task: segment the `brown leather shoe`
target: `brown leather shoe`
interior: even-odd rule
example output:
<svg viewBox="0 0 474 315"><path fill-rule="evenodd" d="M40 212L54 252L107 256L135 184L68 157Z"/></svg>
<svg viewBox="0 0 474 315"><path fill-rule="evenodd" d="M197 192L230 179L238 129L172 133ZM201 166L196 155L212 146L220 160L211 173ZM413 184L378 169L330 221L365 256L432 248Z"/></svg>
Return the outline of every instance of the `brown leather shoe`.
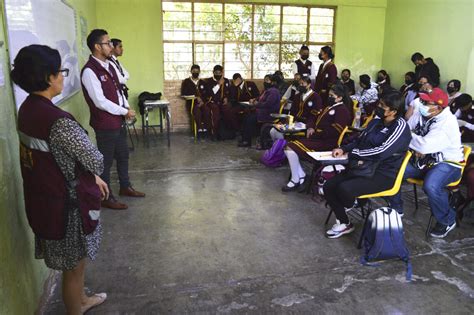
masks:
<svg viewBox="0 0 474 315"><path fill-rule="evenodd" d="M131 187L125 188L120 188L119 195L123 196L136 197L145 197L145 193L140 192L135 190L135 189L130 186Z"/></svg>
<svg viewBox="0 0 474 315"><path fill-rule="evenodd" d="M118 201L114 198L112 197L107 200L103 200L101 203L101 205L102 207L111 209L116 210L124 210L128 208L129 207L125 204Z"/></svg>

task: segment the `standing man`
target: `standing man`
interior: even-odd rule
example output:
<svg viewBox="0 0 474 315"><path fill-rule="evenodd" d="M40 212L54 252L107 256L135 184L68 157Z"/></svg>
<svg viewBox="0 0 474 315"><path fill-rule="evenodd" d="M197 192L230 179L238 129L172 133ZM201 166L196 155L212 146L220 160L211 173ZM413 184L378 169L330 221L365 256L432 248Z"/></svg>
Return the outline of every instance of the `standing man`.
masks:
<svg viewBox="0 0 474 315"><path fill-rule="evenodd" d="M114 37L111 41L113 45L112 53L109 59L117 74L124 96L128 101L128 88L126 84L130 77L128 72L118 60L118 57L121 57L123 54L123 48L122 41Z"/></svg>
<svg viewBox="0 0 474 315"><path fill-rule="evenodd" d="M296 60L293 64L293 74L299 73L303 77L310 77L312 81L313 80L315 79L316 75L316 71L315 67L312 62L308 59L309 57L309 50L308 46L304 45L302 45L299 52L300 56L300 59Z"/></svg>
<svg viewBox="0 0 474 315"><path fill-rule="evenodd" d="M118 76L109 59L113 50L113 46L106 31L102 29L95 29L87 36L87 44L92 53L83 68L81 74L81 78L83 93L90 110L90 124L96 133L97 147L104 157L104 172L100 175L110 188L110 169L115 157L117 164L117 168L120 184L120 195L135 197L143 197L146 195L133 189L129 180L128 171L128 164L129 154L126 136L125 120L135 118L135 111L131 109L121 87ZM128 209L127 205L116 200L109 187L110 193L108 200L102 201L102 207L119 210Z"/></svg>
<svg viewBox="0 0 474 315"><path fill-rule="evenodd" d="M432 58L425 58L421 53L417 52L411 56L411 60L415 66L415 72L416 80L419 80L423 76L428 76L434 84L433 87L438 87L440 82L440 74L438 66L434 62Z"/></svg>

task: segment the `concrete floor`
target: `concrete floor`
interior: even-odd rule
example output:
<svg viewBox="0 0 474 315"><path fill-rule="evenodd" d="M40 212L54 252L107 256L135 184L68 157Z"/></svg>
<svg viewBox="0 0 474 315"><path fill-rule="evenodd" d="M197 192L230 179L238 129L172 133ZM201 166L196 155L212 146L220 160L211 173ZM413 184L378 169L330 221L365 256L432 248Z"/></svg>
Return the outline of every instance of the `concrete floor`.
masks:
<svg viewBox="0 0 474 315"><path fill-rule="evenodd" d="M428 218L426 200L420 202L422 207L415 216L413 203L409 202L403 219L414 268L414 281L408 284L404 279L404 264L399 261L384 262L380 267L364 267L359 264L360 251L355 248L361 225L354 234L335 240L325 239L324 221L327 214L324 204L312 202L308 195L280 192L289 172L287 167L267 169L258 162L260 151L237 148L234 141L193 143L192 138L183 134L172 134L171 149L167 148L164 139L159 139L145 149L142 142L131 155L130 172L134 187L149 194L143 199L122 198L131 206L128 211L103 210L102 219L105 232L99 258L87 266L86 286L95 292L108 292L108 301L89 314L186 314L245 313L258 314L381 313L385 314L474 313L474 215L470 209L464 224L442 240L425 239L424 234ZM58 283L47 306L47 314L64 314Z"/></svg>

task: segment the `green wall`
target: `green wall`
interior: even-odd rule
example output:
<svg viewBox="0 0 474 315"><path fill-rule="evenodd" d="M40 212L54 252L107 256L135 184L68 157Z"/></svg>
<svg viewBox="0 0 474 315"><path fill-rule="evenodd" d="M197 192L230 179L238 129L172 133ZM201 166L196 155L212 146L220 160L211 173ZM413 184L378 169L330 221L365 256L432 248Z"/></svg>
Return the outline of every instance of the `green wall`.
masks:
<svg viewBox="0 0 474 315"><path fill-rule="evenodd" d="M404 74L408 71L413 71L414 66L411 62L410 58L413 53L419 51L426 57L432 57L440 69L441 79L441 86L444 90L449 79L459 79L463 84L463 90L474 95L474 80L473 75L474 59L474 35L473 30L474 0L388 0L384 49L382 66L390 73L395 86L401 86ZM472 71L468 77L468 69Z"/></svg>
<svg viewBox="0 0 474 315"><path fill-rule="evenodd" d="M123 40L125 49L122 59L124 65L131 74L131 78L128 85L130 89L130 105L137 106L137 95L143 90L156 91L163 91L163 52L161 6L161 1L147 0L102 0L97 2L97 27L106 29L112 37L117 37ZM341 71L345 67L351 67L354 75L370 72L374 73L380 69L382 64L386 0L321 0L317 1L301 0L277 0L265 1L261 0L243 1L226 1L226 3L238 2L265 3L284 3L306 5L326 5L337 6L335 41L336 64ZM313 52L313 60L317 53Z"/></svg>
<svg viewBox="0 0 474 315"><path fill-rule="evenodd" d="M43 262L34 259L34 238L26 219L23 204L23 196L21 175L19 167L18 140L16 129L16 111L13 99L10 82L8 78L8 63L6 45L0 47L0 63L6 75L5 86L0 87L0 314L34 314L43 290L43 283L49 273ZM82 94L77 94L64 102L63 107L76 115L81 122L88 120L88 111L82 99ZM95 26L96 18L94 0L75 0L68 2L76 8L76 12L87 18L89 25ZM4 17L1 13L0 18L0 41L5 41ZM3 13L3 1L0 1L1 11Z"/></svg>

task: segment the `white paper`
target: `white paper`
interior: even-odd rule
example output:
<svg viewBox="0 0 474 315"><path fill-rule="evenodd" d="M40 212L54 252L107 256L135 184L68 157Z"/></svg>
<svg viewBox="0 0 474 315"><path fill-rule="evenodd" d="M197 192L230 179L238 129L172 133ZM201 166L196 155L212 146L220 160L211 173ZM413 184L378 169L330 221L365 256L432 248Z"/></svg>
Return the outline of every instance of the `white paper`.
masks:
<svg viewBox="0 0 474 315"><path fill-rule="evenodd" d="M334 161L341 161L349 159L347 154L343 154L342 156L338 157L333 157L332 155L332 151L318 151L316 152L307 152L308 155L314 159L320 161L322 160L327 161L333 160Z"/></svg>

